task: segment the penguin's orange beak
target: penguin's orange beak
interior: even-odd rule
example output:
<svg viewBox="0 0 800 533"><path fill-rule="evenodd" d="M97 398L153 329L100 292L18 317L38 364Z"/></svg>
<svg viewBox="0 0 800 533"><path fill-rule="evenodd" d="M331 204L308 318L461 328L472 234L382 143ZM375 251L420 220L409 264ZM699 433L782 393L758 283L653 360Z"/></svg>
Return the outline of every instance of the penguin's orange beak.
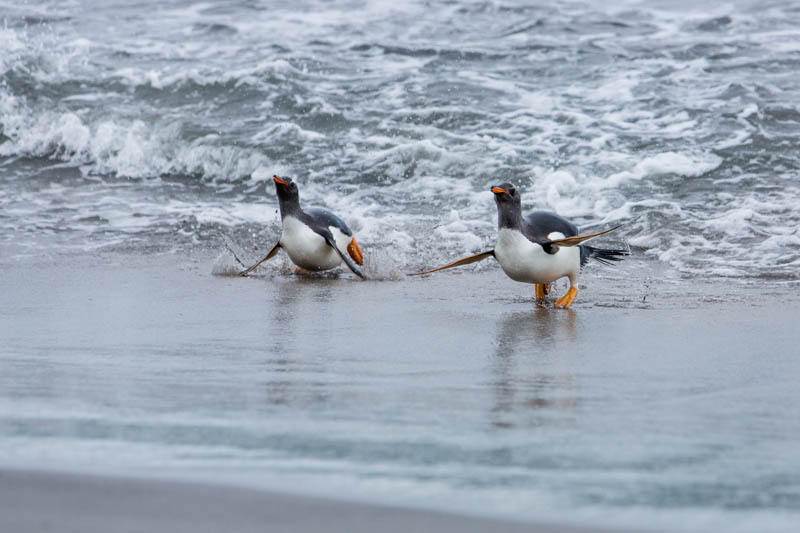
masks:
<svg viewBox="0 0 800 533"><path fill-rule="evenodd" d="M509 194L509 192L505 189L504 188L495 186L496 187L492 187L491 192L495 194L501 194L506 193L504 194Z"/></svg>
<svg viewBox="0 0 800 533"><path fill-rule="evenodd" d="M288 186L288 184L285 180L280 177L276 175L274 175L273 178L274 182L285 186Z"/></svg>

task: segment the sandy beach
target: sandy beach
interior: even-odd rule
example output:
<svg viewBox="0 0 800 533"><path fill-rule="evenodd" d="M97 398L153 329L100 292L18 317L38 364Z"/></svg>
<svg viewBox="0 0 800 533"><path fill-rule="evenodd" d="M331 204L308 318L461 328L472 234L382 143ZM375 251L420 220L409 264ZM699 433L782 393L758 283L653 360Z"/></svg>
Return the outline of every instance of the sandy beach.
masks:
<svg viewBox="0 0 800 533"><path fill-rule="evenodd" d="M577 303L569 311L533 305L528 288L508 280L496 267L386 282L292 276L270 268L251 278L219 276L218 249L195 254L56 256L30 263L4 262L0 284L0 355L4 369L0 378L0 458L0 528L4 531L253 531L317 531L411 531L574 531L535 524L624 529L692 530L699 524L735 526L724 510L731 490L782 491L768 475L774 466L767 458L783 452L797 429L778 407L796 400L795 328L800 312L796 295L776 285L691 284L674 279L658 282L648 264L631 262L626 270L596 269L585 276ZM699 520L685 508L703 504L716 513ZM717 476L728 489L705 491L701 480ZM694 494L690 499L670 499L669 487ZM628 502L640 509L639 514L614 513ZM611 506L599 514L593 501Z"/></svg>
<svg viewBox="0 0 800 533"><path fill-rule="evenodd" d="M415 509L340 501L231 487L161 481L55 473L0 470L0 530L10 533L42 533L51 531L75 533L139 532L143 533L168 532L285 532L297 533L322 531L364 533L378 530L388 532L428 531L445 532L475 532L494 531L544 533L601 533L609 530L523 523Z"/></svg>

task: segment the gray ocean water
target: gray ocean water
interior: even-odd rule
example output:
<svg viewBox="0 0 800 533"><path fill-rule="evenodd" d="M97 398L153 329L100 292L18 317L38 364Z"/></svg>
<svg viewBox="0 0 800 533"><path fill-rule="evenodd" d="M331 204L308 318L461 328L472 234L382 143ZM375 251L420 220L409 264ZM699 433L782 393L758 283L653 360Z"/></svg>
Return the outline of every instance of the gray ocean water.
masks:
<svg viewBox="0 0 800 533"><path fill-rule="evenodd" d="M342 2L30 1L0 1L0 259L6 267L97 254L155 255L208 250L225 252L222 235L254 255L273 243L280 229L271 176L278 173L298 180L303 203L327 206L344 217L370 255L384 260L377 277L429 267L492 245L496 214L488 186L504 180L518 184L526 207L556 210L589 231L624 222L615 242L627 242L646 271L665 272L687 292L710 276L735 286L781 286L793 291L800 274L800 9L795 2L536 2ZM797 474L783 471L784 443L798 434L780 432L780 419L766 418L775 439L759 440L756 429L765 413L723 393L709 396L712 407L690 427L700 434L710 419L746 412L742 424L707 440L655 431L646 419L635 420L619 442L630 458L624 461L589 437L629 415L619 397L605 405L613 415L575 425L573 378L595 399L632 382L631 402L646 400L653 382L593 366L576 377L559 366L583 361L578 342L559 345L573 358L544 361L556 367L541 375L517 362L484 366L500 341L483 346L461 375L448 376L463 341L454 341L443 361L418 360L420 375L395 358L388 367L370 367L395 348L375 339L370 358L349 360L343 347L320 357L318 345L272 346L302 357L268 361L269 411L249 411L263 391L245 383L258 357L246 350L222 364L210 352L201 358L209 375L192 374L190 353L159 354L159 347L100 336L65 346L56 333L75 332L65 323L37 339L36 329L7 330L2 362L9 391L0 398L0 463L45 459L48 466L92 463L96 455L111 457L109 471L143 464L180 472L225 471L235 482L237 469L296 480L328 494L413 493L412 504L436 497L452 508L480 508L483 501L508 516L636 526L693 527L787 528L799 511ZM264 297L301 305L292 316L306 316L332 298L327 287L281 284ZM544 418L530 419L502 396L510 390L546 391ZM470 413L494 402L498 428L511 428L501 446ZM758 443L755 452L707 464L742 434ZM76 379L88 370L88 388L75 397L72 380L45 394L36 387L54 375ZM430 410L456 398L466 401L470 387L495 399ZM663 366L680 391L681 368L699 353L690 349L677 366ZM717 368L707 362L693 392L709 391ZM390 398L363 413L354 398L379 398L382 382ZM57 355L64 361L53 375L29 372ZM160 380L187 380L191 388L166 394ZM774 353L774 379L797 369ZM152 374L131 385L125 378L145 361ZM115 353L118 370L90 373ZM32 293L29 309L45 309L48 296ZM757 337L745 330L739 346L758 347ZM533 439L522 428L560 428ZM275 378L283 364L300 384ZM515 377L482 381L476 377L488 371ZM738 362L736 371L758 373L755 362ZM234 348L214 336L217 356ZM437 379L450 383L443 394L431 392ZM653 474L639 485L629 481L643 472ZM311 321L304 334L320 333L320 325ZM518 315L491 324L500 331ZM542 340L532 329L520 341ZM782 381L772 400L791 389ZM675 419L662 404L662 423ZM336 396L337 382L352 396ZM164 408L162 420L144 420ZM649 430L660 438L636 439ZM381 382L390 371L402 377Z"/></svg>
<svg viewBox="0 0 800 533"><path fill-rule="evenodd" d="M553 209L588 228L613 222L626 222L625 237L633 248L688 275L712 274L737 278L797 279L800 260L798 183L800 120L800 11L793 2L623 2L604 9L591 3L419 2L296 2L28 2L3 2L0 35L0 239L8 253L37 254L44 246L76 250L113 245L174 248L214 238L220 227L271 240L278 226L270 178L275 172L299 179L303 201L347 213L347 221L372 248L389 245L399 266L410 268L449 258L455 252L478 249L493 238L495 214L488 187L501 180L513 181L524 190L526 206Z"/></svg>

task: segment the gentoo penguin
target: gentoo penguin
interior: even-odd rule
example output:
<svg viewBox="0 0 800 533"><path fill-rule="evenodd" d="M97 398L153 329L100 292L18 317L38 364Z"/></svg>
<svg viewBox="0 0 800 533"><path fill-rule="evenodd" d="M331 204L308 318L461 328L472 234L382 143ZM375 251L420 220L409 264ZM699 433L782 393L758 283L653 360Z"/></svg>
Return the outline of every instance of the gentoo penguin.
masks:
<svg viewBox="0 0 800 533"><path fill-rule="evenodd" d="M304 210L300 207L298 187L291 178L283 178L276 175L273 178L279 203L282 222L282 232L278 242L267 255L250 267L240 273L241 276L246 276L265 261L273 257L282 248L286 251L293 263L301 268L312 271L319 271L331 269L339 265L343 261L352 272L364 280L366 278L357 265L363 265L363 253L351 231L343 221L328 210L317 208L311 208Z"/></svg>
<svg viewBox="0 0 800 533"><path fill-rule="evenodd" d="M558 307L567 308L573 303L578 292L577 281L584 265L592 258L606 264L621 260L622 256L629 255L629 251L596 248L582 243L588 240L610 232L620 227L619 225L607 230L591 234L579 235L576 225L553 213L535 212L526 217L522 215L521 195L511 183L502 183L491 188L498 208L498 235L495 248L418 274L422 275L449 268L479 261L491 256L497 260L506 274L515 281L535 284L536 300L542 302L549 291L551 283L565 276L571 281L569 291L554 304Z"/></svg>

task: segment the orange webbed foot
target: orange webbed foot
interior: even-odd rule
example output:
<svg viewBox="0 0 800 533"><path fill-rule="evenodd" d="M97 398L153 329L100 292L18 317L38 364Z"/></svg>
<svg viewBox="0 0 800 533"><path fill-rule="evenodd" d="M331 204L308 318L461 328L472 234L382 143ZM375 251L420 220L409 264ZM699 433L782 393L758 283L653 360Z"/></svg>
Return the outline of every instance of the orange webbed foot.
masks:
<svg viewBox="0 0 800 533"><path fill-rule="evenodd" d="M347 247L348 253L355 263L359 265L359 266L363 265L363 253L355 237L353 237Z"/></svg>
<svg viewBox="0 0 800 533"><path fill-rule="evenodd" d="M535 295L537 303L543 303L546 297L549 293L551 289L552 283L548 283L546 284L535 284Z"/></svg>
<svg viewBox="0 0 800 533"><path fill-rule="evenodd" d="M561 308L569 308L574 301L577 295L578 291L575 287L571 287L563 297L556 301L555 306Z"/></svg>
<svg viewBox="0 0 800 533"><path fill-rule="evenodd" d="M535 295L536 301L542 303L545 299L546 295L546 291L545 287L547 287L543 284L535 284Z"/></svg>

